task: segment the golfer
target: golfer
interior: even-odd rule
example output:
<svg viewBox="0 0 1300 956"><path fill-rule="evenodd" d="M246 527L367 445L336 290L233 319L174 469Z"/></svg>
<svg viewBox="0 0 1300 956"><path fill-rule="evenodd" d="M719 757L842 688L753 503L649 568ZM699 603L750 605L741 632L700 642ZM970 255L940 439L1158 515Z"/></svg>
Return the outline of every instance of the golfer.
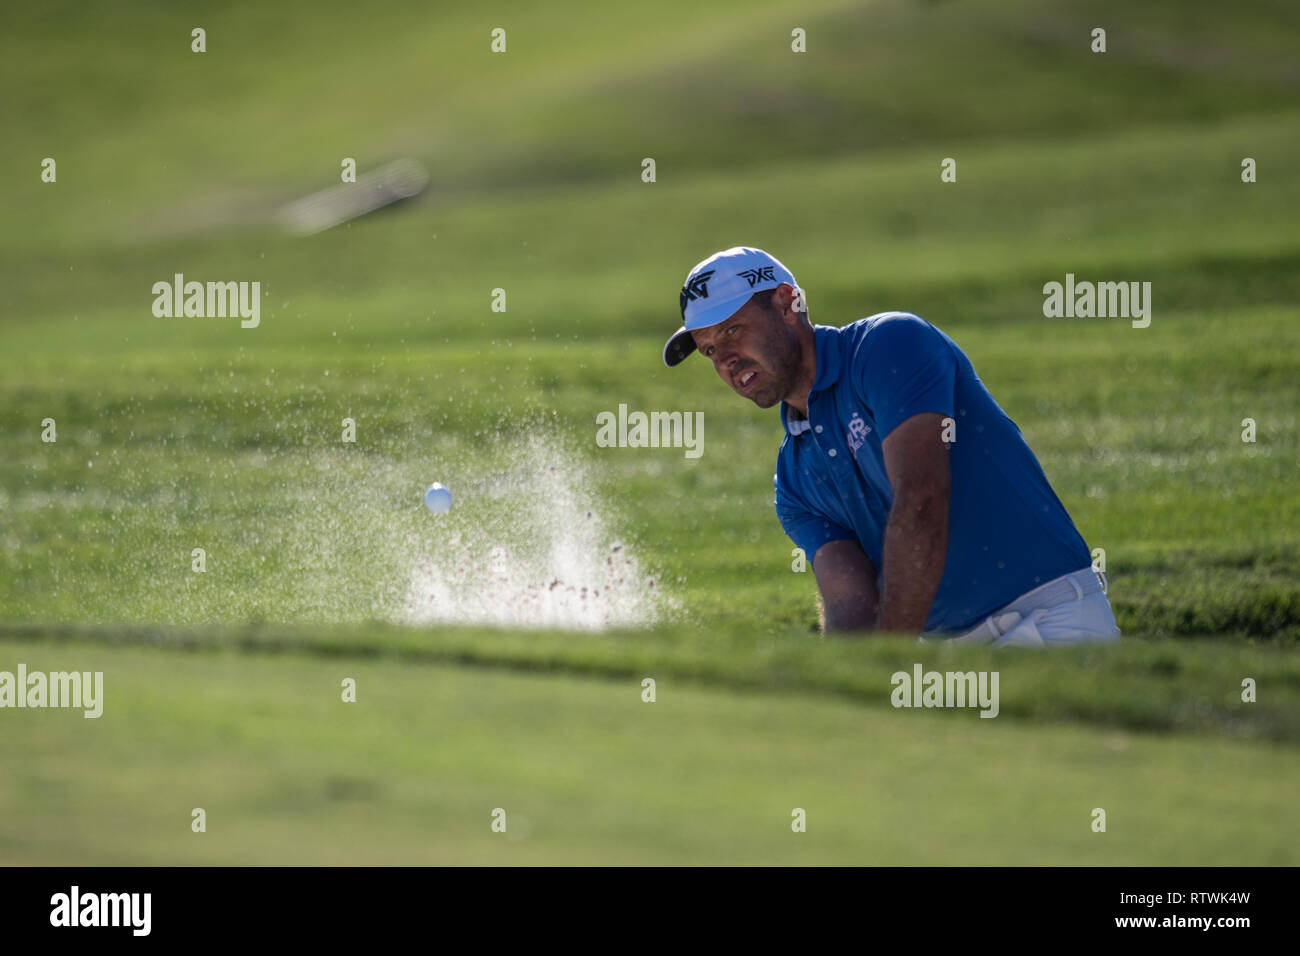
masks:
<svg viewBox="0 0 1300 956"><path fill-rule="evenodd" d="M760 248L734 247L712 255L692 268L679 295L683 325L664 345L664 364L675 367L697 348L733 391L764 409L779 404L785 435L777 457L775 506L783 530L813 562L825 632L879 631L998 646L1040 646L1119 640L1103 577L1092 569L1089 550L1014 422L999 407L956 342L928 322L905 311L879 313L841 327L811 325L803 295L792 273Z"/></svg>

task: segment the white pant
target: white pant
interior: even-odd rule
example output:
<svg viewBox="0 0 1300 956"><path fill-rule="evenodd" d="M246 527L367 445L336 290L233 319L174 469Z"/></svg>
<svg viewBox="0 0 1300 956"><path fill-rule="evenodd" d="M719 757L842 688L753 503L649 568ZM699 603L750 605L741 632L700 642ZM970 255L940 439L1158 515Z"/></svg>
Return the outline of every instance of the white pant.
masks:
<svg viewBox="0 0 1300 956"><path fill-rule="evenodd" d="M956 636L934 633L930 635L931 640L948 638L952 644L990 644L994 647L1026 646L1035 647L1094 643L1117 643L1120 637L1106 594L1105 576L1090 566L1056 579L1032 590L990 615L974 628ZM925 636L920 643L931 643Z"/></svg>

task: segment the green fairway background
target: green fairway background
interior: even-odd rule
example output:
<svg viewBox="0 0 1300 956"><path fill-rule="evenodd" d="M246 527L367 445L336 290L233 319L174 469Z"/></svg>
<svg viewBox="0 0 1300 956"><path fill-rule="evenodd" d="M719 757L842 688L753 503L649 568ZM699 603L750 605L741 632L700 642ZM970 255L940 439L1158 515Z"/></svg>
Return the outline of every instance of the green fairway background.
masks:
<svg viewBox="0 0 1300 956"><path fill-rule="evenodd" d="M106 716L0 711L0 862L640 862L1297 863L1294 800L1300 732L1300 518L1296 324L1300 317L1300 87L1294 3L975 2L562 4L175 4L132 2L6 10L0 42L0 426L0 667L104 669ZM1016 662L998 658L1006 702L998 720L889 709L889 674L936 651L819 641L811 573L796 574L770 502L779 421L725 390L704 361L663 369L662 340L678 325L677 288L693 262L734 243L766 247L795 272L816 322L839 325L887 308L918 312L953 336L1027 438L1091 548L1103 547L1124 648ZM596 513L592 546L622 542L635 560L639 602L612 633L396 627L416 556L445 547L453 526L485 547L550 508L552 530ZM428 167L431 187L417 200L307 239L285 235L275 220L282 205L336 182L345 155L364 171L407 155ZM262 321L154 318L151 285L180 271L189 279L262 282ZM1078 279L1152 282L1153 320L1043 318L1043 283ZM595 417L618 408L704 412L704 450L596 448ZM442 524L418 504L429 481L447 481L458 505ZM502 843L486 827L496 805L530 821ZM642 705L639 680L664 673L684 686ZM1102 836L1087 829L1094 806L1126 822ZM352 674L362 687L357 705L340 703L338 681ZM791 807L810 810L808 834L789 833ZM189 833L191 807L209 810L210 833ZM1242 678L1259 681L1259 703L1240 702ZM1108 52L1089 52L1093 27L1108 29ZM489 52L492 28L507 29L508 53ZM189 52L193 27L206 28L208 53ZM357 444L339 441L344 416L357 420ZM208 573L191 573L192 548L207 550ZM957 160L957 183L939 181L942 158ZM794 27L807 30L808 53L789 51ZM44 157L57 159L58 182L39 181ZM1241 182L1242 158L1257 160L1258 183ZM57 420L58 443L39 440L44 418ZM656 159L657 182L641 182L642 158ZM1258 442L1242 443L1242 419L1256 420ZM507 290L507 312L491 311L492 289Z"/></svg>

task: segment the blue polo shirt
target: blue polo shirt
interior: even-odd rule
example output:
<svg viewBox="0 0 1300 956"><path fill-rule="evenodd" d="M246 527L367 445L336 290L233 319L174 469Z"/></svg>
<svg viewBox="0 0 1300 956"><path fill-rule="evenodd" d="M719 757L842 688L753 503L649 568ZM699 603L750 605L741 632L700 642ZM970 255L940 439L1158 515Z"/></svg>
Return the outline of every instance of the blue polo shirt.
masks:
<svg viewBox="0 0 1300 956"><path fill-rule="evenodd" d="M882 568L883 537L893 494L883 460L882 441L902 422L919 413L937 413L954 419L954 442L950 445L951 491L948 546L943 574L926 622L926 632L961 632L1040 584L1090 565L1090 552L1017 427L988 392L962 350L943 332L909 312L887 312L868 317L841 328L815 325L816 373L804 420L783 402L780 409L786 435L780 447L774 480L776 513L786 533L812 560L823 543L856 539L879 573Z"/></svg>

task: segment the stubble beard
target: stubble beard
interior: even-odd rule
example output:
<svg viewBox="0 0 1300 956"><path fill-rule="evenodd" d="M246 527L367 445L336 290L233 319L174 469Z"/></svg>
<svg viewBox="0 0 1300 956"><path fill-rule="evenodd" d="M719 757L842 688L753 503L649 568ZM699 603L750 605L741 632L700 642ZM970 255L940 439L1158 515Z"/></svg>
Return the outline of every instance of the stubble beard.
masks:
<svg viewBox="0 0 1300 956"><path fill-rule="evenodd" d="M790 333L777 342L768 357L771 364L771 381L767 383L761 394L753 396L753 400L758 407L765 409L772 407L785 398L800 374L801 364L798 352L798 335Z"/></svg>

